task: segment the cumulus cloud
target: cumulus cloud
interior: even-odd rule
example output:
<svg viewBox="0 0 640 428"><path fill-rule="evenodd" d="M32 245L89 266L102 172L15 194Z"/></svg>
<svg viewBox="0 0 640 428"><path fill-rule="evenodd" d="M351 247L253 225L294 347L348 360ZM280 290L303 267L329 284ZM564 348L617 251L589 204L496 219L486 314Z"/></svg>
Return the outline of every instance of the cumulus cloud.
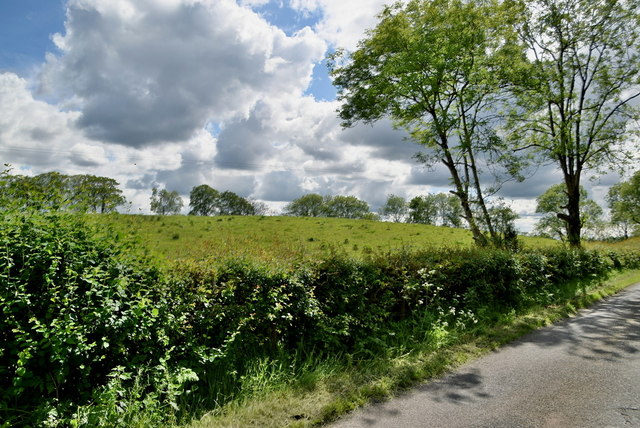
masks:
<svg viewBox="0 0 640 428"><path fill-rule="evenodd" d="M291 6L297 10L310 12L321 11L323 17L316 27L317 33L333 46L351 50L355 49L359 40L363 38L366 30L375 27L377 21L377 16L389 2L385 0L352 0L348 1L340 0L291 0Z"/></svg>
<svg viewBox="0 0 640 428"><path fill-rule="evenodd" d="M79 116L78 112L63 112L45 102L36 100L30 92L27 81L12 73L0 73L0 105L2 105L2 114L0 114L0 147L5 153L5 159L9 159L13 162L27 163L33 166L41 166L67 162L68 150L69 143L75 140L74 127Z"/></svg>
<svg viewBox="0 0 640 428"><path fill-rule="evenodd" d="M77 124L93 139L137 147L157 143L187 140L209 120L222 121L242 115L247 115L258 101L273 94L301 94L309 84L314 62L324 57L325 43L308 27L289 37L282 31L270 25L249 9L240 6L233 0L166 0L161 2L148 0L69 0L64 34L54 38L60 55L49 55L42 76L43 89L72 98L81 112Z"/></svg>

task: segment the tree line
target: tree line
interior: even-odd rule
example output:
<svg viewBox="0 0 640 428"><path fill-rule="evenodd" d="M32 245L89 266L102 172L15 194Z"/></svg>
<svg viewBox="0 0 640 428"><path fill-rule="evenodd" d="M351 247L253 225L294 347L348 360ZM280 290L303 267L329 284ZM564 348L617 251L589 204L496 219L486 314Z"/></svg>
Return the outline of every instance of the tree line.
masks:
<svg viewBox="0 0 640 428"><path fill-rule="evenodd" d="M267 213L268 209L267 205L262 202L244 198L231 191L225 191L221 192L205 184L194 186L190 192L189 215L199 215L203 216L220 215L239 215L243 216L256 215L263 215ZM150 208L152 212L160 215L179 214L184 206L183 200L177 191L171 191L154 187L152 190L152 195L150 199Z"/></svg>
<svg viewBox="0 0 640 428"><path fill-rule="evenodd" d="M497 232L487 202L505 179L523 180L526 165L554 164L563 175L562 190L566 198L562 211L555 214L562 223L568 244L579 248L584 225L581 183L584 173L626 165L637 150L623 145L635 131L626 125L640 116L636 99L640 97L639 2L612 0L479 0L410 0L385 7L378 17L379 21L351 53L339 50L329 58L331 72L341 105L339 113L345 127L390 118L397 127L405 130L412 141L424 146L426 151L415 157L426 164L442 163L448 170L455 194L460 201L463 216L478 245L500 244L501 238ZM485 183L487 175L492 175L490 186Z"/></svg>
<svg viewBox="0 0 640 428"><path fill-rule="evenodd" d="M48 172L34 176L12 175L6 170L0 173L0 208L28 208L44 210L68 210L80 212L107 213L112 212L128 204L117 181L111 178L89 175L67 175L56 172ZM441 193L416 196L408 201L397 195L389 195L385 203L377 213L371 211L368 203L353 196L324 196L312 193L296 199L285 206L282 214L292 216L325 217L378 220L383 219L390 221L453 227L464 227L465 212L457 195ZM612 235L627 238L640 232L640 169L628 179L615 184L609 189L607 200L610 216L609 222L604 219L604 211L595 201L589 198L585 189L580 187L580 207L581 228L589 238L601 238ZM269 209L265 203L242 197L231 191L219 191L203 183L190 191L189 215L266 215ZM542 216L535 225L534 234L568 242L569 232L567 223L562 219L567 212L568 196L563 183L551 187L536 199L536 212ZM160 215L179 214L185 203L178 192L153 187L151 199L151 211ZM487 211L495 232L505 236L515 234L514 222L519 216L502 202L488 206ZM478 228L485 233L490 228L480 213L474 213L479 219Z"/></svg>
<svg viewBox="0 0 640 428"><path fill-rule="evenodd" d="M0 176L0 206L4 208L11 207L19 209L28 208L42 210L69 210L83 212L104 213L112 212L128 203L119 187L119 183L111 178L85 174L81 175L67 175L56 172L49 172L33 176L15 175L9 174L10 170L4 170Z"/></svg>

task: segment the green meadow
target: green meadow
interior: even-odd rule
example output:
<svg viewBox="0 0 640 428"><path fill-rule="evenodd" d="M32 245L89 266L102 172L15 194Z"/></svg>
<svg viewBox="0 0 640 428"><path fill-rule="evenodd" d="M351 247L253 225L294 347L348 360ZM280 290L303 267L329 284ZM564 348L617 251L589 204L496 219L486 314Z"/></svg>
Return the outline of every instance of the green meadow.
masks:
<svg viewBox="0 0 640 428"><path fill-rule="evenodd" d="M471 233L464 229L428 225L317 217L224 216L205 217L199 216L155 216L114 214L106 216L91 216L92 220L107 224L114 232L135 240L150 253L171 260L192 259L213 261L241 257L276 263L286 263L317 258L330 253L339 253L356 259L374 253L382 253L406 250L470 247L473 243ZM526 236L520 238L523 246L527 248L553 247L559 245L558 241Z"/></svg>

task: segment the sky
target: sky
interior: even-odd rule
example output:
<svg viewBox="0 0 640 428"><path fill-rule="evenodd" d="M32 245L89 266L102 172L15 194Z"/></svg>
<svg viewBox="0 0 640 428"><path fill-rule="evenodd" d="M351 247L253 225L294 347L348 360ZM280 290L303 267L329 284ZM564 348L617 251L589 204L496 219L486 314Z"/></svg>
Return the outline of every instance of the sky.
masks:
<svg viewBox="0 0 640 428"><path fill-rule="evenodd" d="M338 48L354 50L367 29L374 27L385 0L0 0L0 160L11 165L15 174L34 175L48 171L105 176L116 179L131 205L123 211L148 214L152 187L176 190L183 196L187 213L189 191L202 184L264 202L276 213L288 202L307 193L356 196L377 210L391 193L408 198L428 193L447 192L450 186L445 168L426 169L411 157L421 149L387 121L343 129L335 111L340 107L326 67L326 55ZM535 221L535 198L562 178L553 167L544 167L523 184L507 183L498 194L520 215L517 225L521 231L530 231ZM584 183L594 198L602 204L608 187L619 179L613 175Z"/></svg>

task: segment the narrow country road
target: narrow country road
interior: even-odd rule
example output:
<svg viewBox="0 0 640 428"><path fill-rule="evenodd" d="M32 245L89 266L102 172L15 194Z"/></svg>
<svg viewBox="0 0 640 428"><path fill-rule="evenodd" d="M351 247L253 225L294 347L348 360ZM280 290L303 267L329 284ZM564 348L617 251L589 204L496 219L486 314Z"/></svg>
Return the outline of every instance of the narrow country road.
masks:
<svg viewBox="0 0 640 428"><path fill-rule="evenodd" d="M363 427L510 427L640 427L640 284L636 284L568 320L534 332L484 357L459 368L452 373L387 402L370 406L356 412L335 424L334 428Z"/></svg>

